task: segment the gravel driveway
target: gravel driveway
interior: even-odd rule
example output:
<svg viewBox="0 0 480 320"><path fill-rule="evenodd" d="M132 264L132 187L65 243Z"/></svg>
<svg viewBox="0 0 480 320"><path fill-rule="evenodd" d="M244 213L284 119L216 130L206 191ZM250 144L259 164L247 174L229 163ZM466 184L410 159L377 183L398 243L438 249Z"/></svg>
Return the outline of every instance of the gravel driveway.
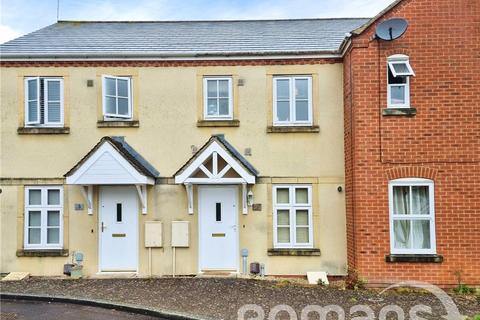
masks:
<svg viewBox="0 0 480 320"><path fill-rule="evenodd" d="M379 295L378 291L370 290L355 291L275 281L223 278L166 278L144 279L83 279L79 280L63 279L31 278L23 281L1 283L1 292L41 294L108 300L115 302L128 303L188 314L208 319L237 319L238 308L246 304L255 304L260 306L267 316L274 305L285 304L291 306L300 318L301 310L307 305L313 304L323 306L334 304L340 305L346 312L346 319L349 319L349 311L352 306L362 304L370 306L377 317L381 308L391 303L400 306L407 314L411 307L418 304L430 305L434 313L433 317L423 316L427 319L438 319L446 311L434 295L423 293L407 292L401 293L392 291ZM454 295L453 298L461 313L470 316L480 313L480 297ZM278 318L289 319L285 312L281 312ZM353 314L353 316L360 316L363 314Z"/></svg>

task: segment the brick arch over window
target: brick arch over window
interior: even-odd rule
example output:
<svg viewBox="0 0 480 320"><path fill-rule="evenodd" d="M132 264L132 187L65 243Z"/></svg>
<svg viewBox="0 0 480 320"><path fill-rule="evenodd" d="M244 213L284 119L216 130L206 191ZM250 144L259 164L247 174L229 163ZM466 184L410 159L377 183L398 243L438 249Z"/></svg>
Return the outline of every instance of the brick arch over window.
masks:
<svg viewBox="0 0 480 320"><path fill-rule="evenodd" d="M429 179L434 180L437 173L437 169L430 168L421 166L405 166L401 167L396 167L385 170L386 175L388 180L392 180L402 178L412 177Z"/></svg>
<svg viewBox="0 0 480 320"><path fill-rule="evenodd" d="M383 52L383 55L387 58L390 56L397 54L402 54L410 57L409 50L405 48L390 48L392 49L388 49Z"/></svg>

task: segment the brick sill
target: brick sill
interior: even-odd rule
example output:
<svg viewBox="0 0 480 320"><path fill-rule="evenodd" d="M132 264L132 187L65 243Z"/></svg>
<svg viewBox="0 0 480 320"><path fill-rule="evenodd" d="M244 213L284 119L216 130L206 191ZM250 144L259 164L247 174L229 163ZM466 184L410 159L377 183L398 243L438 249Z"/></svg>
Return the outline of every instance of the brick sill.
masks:
<svg viewBox="0 0 480 320"><path fill-rule="evenodd" d="M139 121L137 120L116 121L108 121L101 120L97 121L97 127L100 128L118 128L133 127L138 128L139 126Z"/></svg>
<svg viewBox="0 0 480 320"><path fill-rule="evenodd" d="M17 129L17 133L22 135L31 134L69 134L71 128L67 127L20 127Z"/></svg>
<svg viewBox="0 0 480 320"><path fill-rule="evenodd" d="M293 249L287 248L281 248L275 249L277 248L270 248L272 249L268 249L268 256L320 256L321 254L320 249L316 248L307 248L303 249L291 248Z"/></svg>
<svg viewBox="0 0 480 320"><path fill-rule="evenodd" d="M443 261L443 256L434 254L420 254L416 255L412 254L391 254L385 256L385 261L388 263L400 263L404 262L411 263L442 263Z"/></svg>
<svg viewBox="0 0 480 320"><path fill-rule="evenodd" d="M197 127L239 127L240 125L240 121L235 119L233 120L198 120L197 123Z"/></svg>
<svg viewBox="0 0 480 320"><path fill-rule="evenodd" d="M404 116L411 117L416 115L416 108L385 108L384 110L383 108L382 115L385 116Z"/></svg>
<svg viewBox="0 0 480 320"><path fill-rule="evenodd" d="M28 249L19 249L21 250L17 250L16 255L18 257L68 257L69 253L68 249L51 249L53 250L45 249L38 250Z"/></svg>
<svg viewBox="0 0 480 320"><path fill-rule="evenodd" d="M320 131L319 127L320 126L317 125L313 126L268 126L266 132L269 133L319 133Z"/></svg>

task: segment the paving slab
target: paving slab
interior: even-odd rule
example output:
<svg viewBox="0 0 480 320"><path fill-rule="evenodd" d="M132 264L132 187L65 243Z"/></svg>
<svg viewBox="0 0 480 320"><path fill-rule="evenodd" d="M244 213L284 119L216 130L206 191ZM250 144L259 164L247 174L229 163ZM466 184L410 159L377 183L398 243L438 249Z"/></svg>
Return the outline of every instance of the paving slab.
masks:
<svg viewBox="0 0 480 320"><path fill-rule="evenodd" d="M1 281L18 281L23 280L29 277L31 273L27 272L10 272L8 275L1 279Z"/></svg>
<svg viewBox="0 0 480 320"><path fill-rule="evenodd" d="M321 280L324 285L328 285L329 283L326 272L307 272L307 277L309 285L310 284L318 284L319 280Z"/></svg>

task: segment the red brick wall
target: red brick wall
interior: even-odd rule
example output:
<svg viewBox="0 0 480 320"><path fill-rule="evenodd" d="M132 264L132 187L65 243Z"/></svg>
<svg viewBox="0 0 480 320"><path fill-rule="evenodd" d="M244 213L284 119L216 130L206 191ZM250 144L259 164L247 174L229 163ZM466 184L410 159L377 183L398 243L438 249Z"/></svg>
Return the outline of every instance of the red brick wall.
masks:
<svg viewBox="0 0 480 320"><path fill-rule="evenodd" d="M243 59L221 60L156 60L114 60L100 61L96 60L70 61L63 61L59 60L51 61L0 61L0 67L185 67L208 66L246 66L250 65L254 66L259 65L295 65L318 64L325 64L342 63L341 58L286 58L282 59Z"/></svg>
<svg viewBox="0 0 480 320"><path fill-rule="evenodd" d="M470 284L480 284L480 49L480 2L469 0L404 0L378 20L379 22L392 17L404 17L410 22L407 31L401 38L391 42L377 41L374 37L375 23L353 39L351 48L344 58L345 96L345 138L348 251L349 265L357 269L372 284L390 283L399 280L423 280L446 286L456 284L454 271L463 271L463 282ZM426 177L435 181L435 202L437 253L444 257L444 263L385 263L385 257L390 251L389 229L388 180L403 177ZM414 117L382 116L382 110L387 106L386 95L387 56L398 53L408 55L416 76L411 79L411 106L418 110Z"/></svg>

